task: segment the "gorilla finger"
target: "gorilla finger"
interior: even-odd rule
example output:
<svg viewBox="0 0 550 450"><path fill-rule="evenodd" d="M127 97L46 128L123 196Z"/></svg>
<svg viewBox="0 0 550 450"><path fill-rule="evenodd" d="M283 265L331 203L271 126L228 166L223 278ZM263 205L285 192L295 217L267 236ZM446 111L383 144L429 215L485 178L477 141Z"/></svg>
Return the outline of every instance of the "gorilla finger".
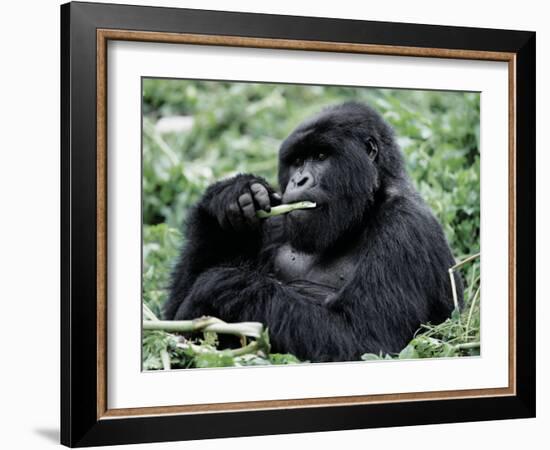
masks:
<svg viewBox="0 0 550 450"><path fill-rule="evenodd" d="M271 204L272 206L276 206L282 204L282 197L279 193L275 192L271 192L273 193L270 193Z"/></svg>
<svg viewBox="0 0 550 450"><path fill-rule="evenodd" d="M269 193L266 187L259 183L253 183L250 187L253 197L259 208L264 210L270 212L271 208L271 204L270 200Z"/></svg>
<svg viewBox="0 0 550 450"><path fill-rule="evenodd" d="M227 220L236 231L242 231L245 227L245 222L242 215L241 209L237 203L231 203L227 209L226 214Z"/></svg>
<svg viewBox="0 0 550 450"><path fill-rule="evenodd" d="M240 195L238 202L245 219L248 223L252 225L256 225L259 221L256 215L256 210L251 194L247 193Z"/></svg>
<svg viewBox="0 0 550 450"><path fill-rule="evenodd" d="M238 197L237 202L239 206L240 206L242 210L247 207L250 206L254 207L254 202L252 196L250 192L245 192Z"/></svg>

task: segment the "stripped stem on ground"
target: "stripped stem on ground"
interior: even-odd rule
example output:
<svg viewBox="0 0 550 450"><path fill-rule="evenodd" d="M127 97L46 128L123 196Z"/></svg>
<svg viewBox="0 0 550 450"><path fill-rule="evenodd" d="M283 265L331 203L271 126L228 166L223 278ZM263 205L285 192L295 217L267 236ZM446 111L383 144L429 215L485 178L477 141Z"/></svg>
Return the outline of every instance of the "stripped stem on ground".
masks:
<svg viewBox="0 0 550 450"><path fill-rule="evenodd" d="M210 317L205 317L193 320L172 321L150 320L144 320L142 329L150 331L163 331L171 333L202 332L213 332L223 334L227 334L239 336L244 336L256 338L260 337L263 330L263 325L258 322L226 323L216 318Z"/></svg>
<svg viewBox="0 0 550 450"><path fill-rule="evenodd" d="M454 345L455 349L460 350L464 350L480 348L480 342L472 342L470 343L466 343L456 344Z"/></svg>
<svg viewBox="0 0 550 450"><path fill-rule="evenodd" d="M213 349L209 349L192 343L192 342L187 341L185 342L176 344L183 349L190 349L196 354L206 353L210 354L215 353L223 353L228 355L232 357L237 357L258 352L261 348L259 342L255 341L251 342L245 346L235 349L227 349L223 350Z"/></svg>

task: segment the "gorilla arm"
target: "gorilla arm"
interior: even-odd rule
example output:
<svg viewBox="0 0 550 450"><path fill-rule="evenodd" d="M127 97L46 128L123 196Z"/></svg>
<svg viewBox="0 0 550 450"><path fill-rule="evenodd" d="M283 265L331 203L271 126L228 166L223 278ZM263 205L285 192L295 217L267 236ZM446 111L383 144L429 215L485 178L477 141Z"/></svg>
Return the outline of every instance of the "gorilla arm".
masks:
<svg viewBox="0 0 550 450"><path fill-rule="evenodd" d="M175 316L175 320L206 315L221 317L230 322L251 321L261 321L268 329L274 352L290 352L302 359L317 361L337 361L357 359L361 353L354 331L354 320L359 319L349 315L345 308L324 305L271 277L263 274L254 268L215 267L206 271L199 276Z"/></svg>
<svg viewBox="0 0 550 450"><path fill-rule="evenodd" d="M191 211L188 217L186 227L186 242L172 274L169 298L163 308L163 317L171 320L199 274L212 267L222 264L237 266L243 263L254 261L257 257L261 247L261 222L255 215L257 206L268 211L272 202L277 203L278 199L272 188L263 179L250 175L241 174L211 185L198 203Z"/></svg>

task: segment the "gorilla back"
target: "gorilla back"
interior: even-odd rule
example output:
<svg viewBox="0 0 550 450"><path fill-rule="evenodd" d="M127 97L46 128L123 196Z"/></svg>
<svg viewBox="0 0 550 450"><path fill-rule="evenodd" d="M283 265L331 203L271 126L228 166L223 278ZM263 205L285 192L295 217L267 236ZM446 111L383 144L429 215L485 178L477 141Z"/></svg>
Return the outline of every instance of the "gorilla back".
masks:
<svg viewBox="0 0 550 450"><path fill-rule="evenodd" d="M165 305L164 316L168 319L190 319L210 314L229 322L260 321L268 327L274 352L288 352L311 361L334 361L357 360L363 353L398 352L405 346L422 323L439 323L450 315L453 305L448 269L454 261L440 224L414 188L405 170L403 158L390 126L370 107L356 102L329 107L297 127L283 143L279 153L279 176L280 194L263 179L250 174L241 174L211 185L189 215L186 230L186 242L173 272L169 298ZM285 215L262 220L255 217L258 209L268 210L281 202L286 203L307 200L318 204L314 209L292 211ZM459 298L462 303L462 283L457 275L456 282Z"/></svg>

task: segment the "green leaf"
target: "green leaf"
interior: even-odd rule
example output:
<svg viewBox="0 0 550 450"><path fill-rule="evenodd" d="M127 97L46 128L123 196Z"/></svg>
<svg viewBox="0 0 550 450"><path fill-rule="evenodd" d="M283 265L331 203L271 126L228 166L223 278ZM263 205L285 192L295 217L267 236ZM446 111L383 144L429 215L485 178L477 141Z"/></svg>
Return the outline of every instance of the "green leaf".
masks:
<svg viewBox="0 0 550 450"><path fill-rule="evenodd" d="M196 367L199 368L226 367L233 366L235 365L234 357L230 353L226 351L221 351L223 352L203 353L199 354L195 356L194 361Z"/></svg>
<svg viewBox="0 0 550 450"><path fill-rule="evenodd" d="M399 354L398 358L401 359L415 359L419 358L419 356L414 345L409 344L409 345L402 350Z"/></svg>
<svg viewBox="0 0 550 450"><path fill-rule="evenodd" d="M297 364L304 361L301 361L295 356L291 354L281 354L278 353L274 354L270 354L269 356L269 360L272 364L276 365Z"/></svg>

